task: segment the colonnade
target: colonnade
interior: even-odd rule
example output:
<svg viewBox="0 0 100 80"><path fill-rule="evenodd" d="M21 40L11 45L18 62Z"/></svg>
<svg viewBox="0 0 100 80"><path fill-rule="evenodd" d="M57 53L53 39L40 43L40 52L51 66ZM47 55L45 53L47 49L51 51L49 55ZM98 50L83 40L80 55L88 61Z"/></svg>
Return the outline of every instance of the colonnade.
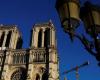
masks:
<svg viewBox="0 0 100 80"><path fill-rule="evenodd" d="M31 46L34 47L48 47L52 46L55 47L56 46L55 35L55 30L52 28L41 28L43 29L35 28L37 29L33 29L32 35L32 39Z"/></svg>
<svg viewBox="0 0 100 80"><path fill-rule="evenodd" d="M17 43L21 36L20 35L18 31L18 29L17 31L15 26L15 29L7 29L5 28L4 30L0 29L0 50L5 50L7 48L16 49L17 44L20 45Z"/></svg>
<svg viewBox="0 0 100 80"><path fill-rule="evenodd" d="M3 32L0 31L0 47L9 47L10 40L11 36L11 31L7 31Z"/></svg>

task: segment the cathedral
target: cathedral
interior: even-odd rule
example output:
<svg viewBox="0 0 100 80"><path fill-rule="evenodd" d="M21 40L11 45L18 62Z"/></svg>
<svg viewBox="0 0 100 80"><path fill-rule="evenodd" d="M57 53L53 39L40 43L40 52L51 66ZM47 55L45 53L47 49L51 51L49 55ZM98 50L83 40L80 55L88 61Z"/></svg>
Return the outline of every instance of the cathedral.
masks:
<svg viewBox="0 0 100 80"><path fill-rule="evenodd" d="M5 25L1 24L0 27L0 80L59 80L59 63L57 49L57 43L56 39L55 30L53 23L50 21L46 23L42 23L36 24L34 25L31 31L30 44L29 48L25 49L22 48L22 44L23 42L21 32L18 30L17 25Z"/></svg>

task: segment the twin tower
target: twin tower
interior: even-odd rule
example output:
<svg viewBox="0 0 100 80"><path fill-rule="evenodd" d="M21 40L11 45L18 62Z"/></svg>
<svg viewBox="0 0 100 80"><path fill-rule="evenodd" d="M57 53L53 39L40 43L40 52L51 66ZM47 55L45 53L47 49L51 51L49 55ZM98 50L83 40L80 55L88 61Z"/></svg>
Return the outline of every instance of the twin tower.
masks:
<svg viewBox="0 0 100 80"><path fill-rule="evenodd" d="M59 65L56 42L55 30L54 26L50 20L50 22L39 24L35 24L32 30L30 44L30 48L26 49L24 49L23 50L22 45L23 40L22 42L21 34L18 29L16 25L0 25L0 80L59 80Z"/></svg>

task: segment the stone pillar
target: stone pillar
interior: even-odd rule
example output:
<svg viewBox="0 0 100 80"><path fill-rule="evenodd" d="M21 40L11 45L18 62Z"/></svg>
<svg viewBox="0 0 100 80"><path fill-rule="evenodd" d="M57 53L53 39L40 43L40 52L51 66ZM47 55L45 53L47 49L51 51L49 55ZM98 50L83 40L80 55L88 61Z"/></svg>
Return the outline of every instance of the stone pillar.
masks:
<svg viewBox="0 0 100 80"><path fill-rule="evenodd" d="M13 39L14 35L15 37L14 33L15 35L14 31L12 31L11 38L9 46L9 48L12 48L14 42Z"/></svg>
<svg viewBox="0 0 100 80"><path fill-rule="evenodd" d="M38 47L38 36L39 30L37 28L34 34L34 47Z"/></svg>
<svg viewBox="0 0 100 80"><path fill-rule="evenodd" d="M55 32L53 28L52 31L52 46L55 47Z"/></svg>
<svg viewBox="0 0 100 80"><path fill-rule="evenodd" d="M50 29L50 46L52 46L52 29Z"/></svg>
<svg viewBox="0 0 100 80"><path fill-rule="evenodd" d="M0 38L1 40L2 33L0 30Z"/></svg>
<svg viewBox="0 0 100 80"><path fill-rule="evenodd" d="M0 39L1 41L2 32L0 30ZM1 47L0 45L0 49L1 51ZM0 44L1 44L1 43L0 42Z"/></svg>
<svg viewBox="0 0 100 80"><path fill-rule="evenodd" d="M35 30L33 29L31 33L32 37L31 35L32 39L31 37L32 40L30 45L32 46L30 47L34 47L34 38Z"/></svg>
<svg viewBox="0 0 100 80"><path fill-rule="evenodd" d="M45 29L43 29L42 32L42 47L44 47L44 35Z"/></svg>
<svg viewBox="0 0 100 80"><path fill-rule="evenodd" d="M2 47L5 47L6 42L8 33L8 31L6 31L5 34Z"/></svg>
<svg viewBox="0 0 100 80"><path fill-rule="evenodd" d="M42 80L42 75L40 73L40 80Z"/></svg>
<svg viewBox="0 0 100 80"><path fill-rule="evenodd" d="M17 45L17 41L19 38L20 37L18 32L16 30L15 34L16 36L15 37L14 44L12 48L15 49Z"/></svg>
<svg viewBox="0 0 100 80"><path fill-rule="evenodd" d="M10 48L15 49L16 47L16 43L17 43L16 39L18 39L18 35L17 31L13 31L11 35L10 46Z"/></svg>

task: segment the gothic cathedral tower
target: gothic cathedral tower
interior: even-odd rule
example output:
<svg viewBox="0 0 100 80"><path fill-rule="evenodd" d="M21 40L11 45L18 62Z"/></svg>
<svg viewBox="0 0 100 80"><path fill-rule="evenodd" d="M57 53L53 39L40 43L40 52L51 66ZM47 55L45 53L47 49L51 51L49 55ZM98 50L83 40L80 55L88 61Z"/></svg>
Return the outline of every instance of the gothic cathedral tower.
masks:
<svg viewBox="0 0 100 80"><path fill-rule="evenodd" d="M0 25L0 80L59 80L59 64L57 50L56 38L55 34L55 30L54 26L51 21L47 23L37 24L35 24L33 28L31 33L30 48L26 49L22 49L21 46L22 41L20 33L17 28L16 26L12 27L10 26L9 28L5 27L2 24L2 28ZM16 34L16 36L12 36L15 34ZM4 33L8 33L7 35Z"/></svg>

